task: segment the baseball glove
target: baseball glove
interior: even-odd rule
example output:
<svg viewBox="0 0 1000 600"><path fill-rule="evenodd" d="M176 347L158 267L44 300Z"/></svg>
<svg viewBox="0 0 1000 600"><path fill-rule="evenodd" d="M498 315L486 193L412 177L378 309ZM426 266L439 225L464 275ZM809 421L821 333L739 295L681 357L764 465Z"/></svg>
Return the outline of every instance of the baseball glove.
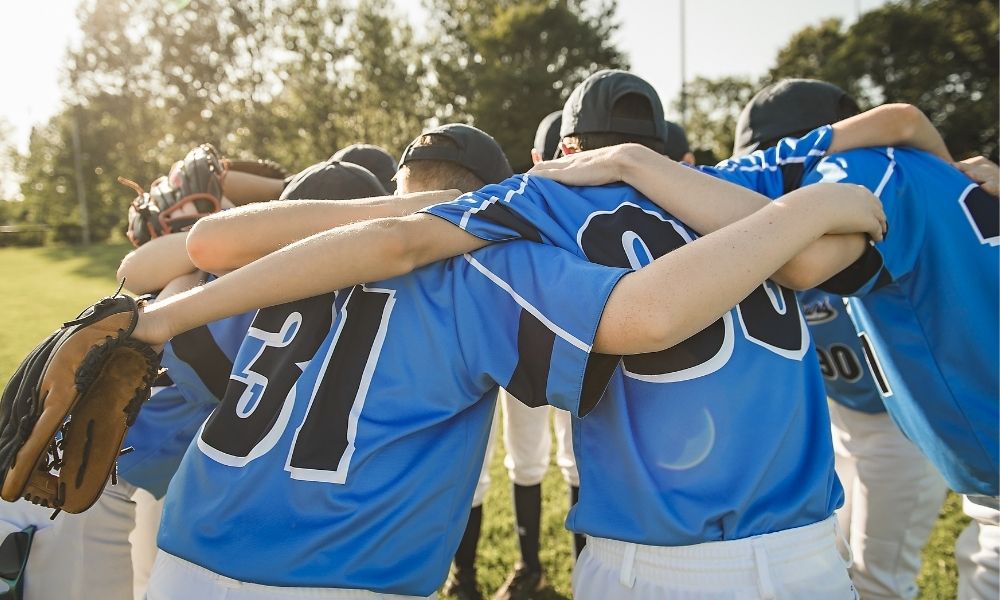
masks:
<svg viewBox="0 0 1000 600"><path fill-rule="evenodd" d="M173 164L167 176L156 179L152 184L148 193L143 191L138 184L122 177L117 178L119 182L133 189L137 194L129 209L127 235L136 247L162 235L187 230L202 217L220 210L223 194L223 185L226 174L232 170L275 179L285 179L288 173L273 161L233 160L223 159L211 144L201 144L189 152L184 159Z"/></svg>
<svg viewBox="0 0 1000 600"><path fill-rule="evenodd" d="M34 503L72 513L83 512L98 499L110 476L116 484L116 464L127 428L133 424L159 370L159 358L150 346L130 337L144 301L117 294L89 307L42 342L23 361L0 396L0 497L9 502L24 498Z"/></svg>

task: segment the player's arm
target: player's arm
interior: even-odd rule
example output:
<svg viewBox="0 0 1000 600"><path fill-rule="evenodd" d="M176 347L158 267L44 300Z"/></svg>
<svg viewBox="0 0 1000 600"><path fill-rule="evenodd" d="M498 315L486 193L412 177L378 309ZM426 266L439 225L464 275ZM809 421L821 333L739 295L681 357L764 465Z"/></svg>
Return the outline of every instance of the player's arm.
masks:
<svg viewBox="0 0 1000 600"><path fill-rule="evenodd" d="M461 195L457 189L342 201L301 200L254 204L215 214L200 220L192 229L187 241L187 251L197 268L218 274L234 270L303 238L338 226L369 219L407 215L434 204L453 199Z"/></svg>
<svg viewBox="0 0 1000 600"><path fill-rule="evenodd" d="M922 111L913 105L900 103L893 103L880 106L833 124L832 128L833 136L827 153L834 153L859 148L877 146L908 146L931 153L949 162L953 159L941 135Z"/></svg>
<svg viewBox="0 0 1000 600"><path fill-rule="evenodd" d="M529 173L576 185L596 185L623 180L668 212L675 215L700 234L705 235L746 217L770 204L770 200L758 193L689 168L646 147L636 144L626 144L576 154L537 165ZM775 272L772 277L776 282L794 289L810 289L840 272L860 257L868 243L862 234L826 236L815 241Z"/></svg>
<svg viewBox="0 0 1000 600"><path fill-rule="evenodd" d="M404 217L364 221L324 231L293 243L200 287L149 306L141 316L135 334L138 339L159 345L175 335L210 322L251 310L311 297L364 282L386 279L408 273L420 266L469 252L484 246L488 243L437 217L425 214L417 214Z"/></svg>
<svg viewBox="0 0 1000 600"><path fill-rule="evenodd" d="M132 251L124 257L117 271L118 280L124 279L126 288L133 293L140 294L154 292L162 289L172 280L197 270L188 255L186 248L187 232L180 232L155 238Z"/></svg>
<svg viewBox="0 0 1000 600"><path fill-rule="evenodd" d="M232 170L226 172L222 182L223 194L238 206L251 203L270 201L279 198L284 186L284 180Z"/></svg>
<svg viewBox="0 0 1000 600"><path fill-rule="evenodd" d="M793 192L738 221L664 255L645 267L623 277L610 296L596 334L594 350L605 354L629 354L657 351L673 346L705 328L746 297L752 290L795 255L824 235L863 231L881 240L884 217L880 202L867 190L858 186L839 184L816 184Z"/></svg>

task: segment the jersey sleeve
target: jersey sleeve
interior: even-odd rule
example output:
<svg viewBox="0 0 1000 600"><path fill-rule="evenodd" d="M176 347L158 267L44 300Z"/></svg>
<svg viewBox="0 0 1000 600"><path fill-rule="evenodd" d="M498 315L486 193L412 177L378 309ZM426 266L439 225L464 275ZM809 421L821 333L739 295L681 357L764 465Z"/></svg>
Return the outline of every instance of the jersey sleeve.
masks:
<svg viewBox="0 0 1000 600"><path fill-rule="evenodd" d="M484 248L454 260L463 284L456 287L455 309L462 353L470 370L490 379L528 406L548 404L567 410L577 416L584 416L597 404L621 358L593 353L593 343L608 297L619 280L628 270L595 265L558 248L529 242L513 242Z"/></svg>
<svg viewBox="0 0 1000 600"><path fill-rule="evenodd" d="M799 138L784 138L775 147L757 151L744 157L727 159L714 167L698 167L702 171L719 178L755 191L773 199L800 187L803 174L812 170L825 155L833 139L832 126L824 125Z"/></svg>
<svg viewBox="0 0 1000 600"><path fill-rule="evenodd" d="M519 239L553 244L552 233L560 226L552 217L555 206L561 201L570 202L572 198L563 198L571 189L551 181L521 173L499 184L488 185L476 191L467 193L457 199L426 208L423 212L442 218L475 236L491 242L511 241Z"/></svg>
<svg viewBox="0 0 1000 600"><path fill-rule="evenodd" d="M882 203L889 227L884 241L869 246L861 258L843 273L849 275L853 272L853 280L847 285L830 286L840 275L820 286L823 290L842 295L862 296L904 276L911 271L918 257L927 216L920 205L903 206L901 200L906 185L895 159L897 150L891 147L853 150L824 157L803 179L803 185L823 182L861 185L877 196Z"/></svg>

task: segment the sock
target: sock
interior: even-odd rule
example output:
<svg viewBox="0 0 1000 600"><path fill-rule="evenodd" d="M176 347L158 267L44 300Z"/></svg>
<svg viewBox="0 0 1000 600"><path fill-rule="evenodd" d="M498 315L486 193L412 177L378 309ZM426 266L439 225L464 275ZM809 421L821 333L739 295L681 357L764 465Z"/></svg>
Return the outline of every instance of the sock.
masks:
<svg viewBox="0 0 1000 600"><path fill-rule="evenodd" d="M573 533L573 537L575 557L579 557L586 543L586 538L584 534ZM579 486L569 485L569 507L572 508L579 501Z"/></svg>
<svg viewBox="0 0 1000 600"><path fill-rule="evenodd" d="M482 506L472 507L462 539L455 555L454 560L456 571L475 574L477 547L481 531L482 517Z"/></svg>
<svg viewBox="0 0 1000 600"><path fill-rule="evenodd" d="M530 486L524 486L513 484L515 518L522 559L523 563L533 570L540 570L539 547L541 504L541 484Z"/></svg>

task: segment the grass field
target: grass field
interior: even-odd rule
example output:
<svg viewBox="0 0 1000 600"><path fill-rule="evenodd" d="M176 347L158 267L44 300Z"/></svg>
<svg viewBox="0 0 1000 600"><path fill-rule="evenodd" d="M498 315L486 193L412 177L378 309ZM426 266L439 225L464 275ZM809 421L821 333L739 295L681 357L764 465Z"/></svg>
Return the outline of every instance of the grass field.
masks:
<svg viewBox="0 0 1000 600"><path fill-rule="evenodd" d="M119 259L130 249L126 244L87 247L51 247L24 249L0 248L0 314L3 320L0 330L0 382L6 382L21 358L45 335L89 303L114 291L117 286L114 275ZM486 500L482 539L479 548L479 575L482 588L488 594L500 586L518 556L509 485L502 463L503 454L502 441L498 440L497 447L491 466L493 485ZM542 559L551 588L537 598L550 599L571 597L572 542L562 523L567 504L567 490L556 468L551 468L543 484L544 510L542 533ZM940 600L954 598L957 579L952 551L955 538L968 520L961 514L959 498L953 495L948 498L936 528L924 553L924 563L919 582L922 588L921 599Z"/></svg>

